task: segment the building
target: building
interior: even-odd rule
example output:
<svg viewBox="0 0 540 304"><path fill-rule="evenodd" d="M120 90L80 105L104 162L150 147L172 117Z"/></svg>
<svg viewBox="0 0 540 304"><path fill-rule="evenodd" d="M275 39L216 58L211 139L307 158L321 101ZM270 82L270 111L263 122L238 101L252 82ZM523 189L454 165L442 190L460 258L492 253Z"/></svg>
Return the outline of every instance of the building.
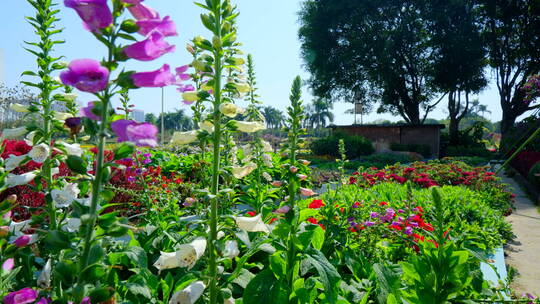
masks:
<svg viewBox="0 0 540 304"><path fill-rule="evenodd" d="M145 112L142 110L135 109L130 113L131 119L135 120L135 121L140 123L145 122Z"/></svg>

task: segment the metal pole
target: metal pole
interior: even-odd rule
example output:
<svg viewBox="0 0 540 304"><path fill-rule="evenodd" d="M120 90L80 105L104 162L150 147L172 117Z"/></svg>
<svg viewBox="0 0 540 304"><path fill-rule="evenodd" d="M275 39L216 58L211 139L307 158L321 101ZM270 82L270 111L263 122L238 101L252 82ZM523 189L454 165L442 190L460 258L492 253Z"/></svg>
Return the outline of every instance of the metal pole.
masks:
<svg viewBox="0 0 540 304"><path fill-rule="evenodd" d="M161 109L161 144L164 145L165 143L165 136L164 119L164 87L162 87L162 92Z"/></svg>

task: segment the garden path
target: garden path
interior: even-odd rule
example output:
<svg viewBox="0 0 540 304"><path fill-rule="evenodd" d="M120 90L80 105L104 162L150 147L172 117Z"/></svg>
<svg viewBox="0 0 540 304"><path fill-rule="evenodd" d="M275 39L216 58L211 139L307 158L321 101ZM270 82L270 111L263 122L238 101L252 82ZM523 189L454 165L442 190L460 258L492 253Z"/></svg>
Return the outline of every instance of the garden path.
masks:
<svg viewBox="0 0 540 304"><path fill-rule="evenodd" d="M513 214L506 218L512 224L514 232L516 236L515 240L505 246L506 258L506 263L518 270L518 275L512 284L512 286L518 295L528 292L540 296L540 215L535 205L513 179L503 176L502 181L512 187L516 197L516 209Z"/></svg>

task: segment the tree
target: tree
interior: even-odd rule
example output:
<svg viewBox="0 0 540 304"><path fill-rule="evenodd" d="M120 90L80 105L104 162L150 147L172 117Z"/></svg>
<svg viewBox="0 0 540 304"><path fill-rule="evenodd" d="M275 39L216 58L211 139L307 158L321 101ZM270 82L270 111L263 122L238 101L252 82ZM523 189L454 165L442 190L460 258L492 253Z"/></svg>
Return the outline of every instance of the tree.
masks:
<svg viewBox="0 0 540 304"><path fill-rule="evenodd" d="M316 95L326 97L334 95L350 97L362 93L366 102L372 101L374 96L382 102L377 112L389 112L403 117L408 124L420 124L426 119L427 115L443 98L433 101L436 94L430 83L431 52L424 14L428 0L406 0L402 1L384 0L377 1L365 0L304 0L300 15L301 27L299 33L302 46L302 56L311 75L310 83Z"/></svg>
<svg viewBox="0 0 540 304"><path fill-rule="evenodd" d="M312 128L318 129L322 127L326 127L327 121L332 122L334 121L334 115L331 111L333 107L332 103L327 100L319 98L312 102L310 109L309 116L308 120Z"/></svg>
<svg viewBox="0 0 540 304"><path fill-rule="evenodd" d="M151 113L147 113L145 116L145 122L146 122L156 125L158 120L158 119L155 114Z"/></svg>
<svg viewBox="0 0 540 304"><path fill-rule="evenodd" d="M174 132L175 131L184 131L189 130L193 128L193 122L191 118L187 115L185 113L183 109L172 112L164 113L164 126L166 131ZM159 117L156 122L157 125L161 125L161 117Z"/></svg>
<svg viewBox="0 0 540 304"><path fill-rule="evenodd" d="M277 129L283 126L283 123L285 119L283 112L271 106L265 106L262 110L262 114L264 117L266 121L267 127L269 129Z"/></svg>
<svg viewBox="0 0 540 304"><path fill-rule="evenodd" d="M487 80L484 74L485 63L485 51L481 39L481 28L477 21L477 16L475 12L475 3L471 0L431 0L427 6L426 17L430 34L430 44L433 49L433 67L432 71L433 85L444 94L448 94L449 134L451 143L456 144L459 140L459 129L460 121L466 116L470 109L470 93L477 93L487 86Z"/></svg>
<svg viewBox="0 0 540 304"><path fill-rule="evenodd" d="M500 97L500 102L503 114L501 123L502 143L503 147L508 133L519 116L529 111L540 107L540 105L531 106L528 102L524 102L525 94L522 88L530 76L540 72L540 14L540 3L536 0L477 0L480 5L480 11L482 18L484 43L488 51L489 64L493 69Z"/></svg>

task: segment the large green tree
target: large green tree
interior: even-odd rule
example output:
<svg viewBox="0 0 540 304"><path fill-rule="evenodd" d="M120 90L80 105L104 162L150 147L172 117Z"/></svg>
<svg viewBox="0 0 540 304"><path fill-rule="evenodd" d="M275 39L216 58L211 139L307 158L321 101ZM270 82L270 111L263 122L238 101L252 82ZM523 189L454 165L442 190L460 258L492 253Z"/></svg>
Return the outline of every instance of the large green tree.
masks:
<svg viewBox="0 0 540 304"><path fill-rule="evenodd" d="M334 115L332 112L333 107L332 103L325 99L319 98L312 102L312 104L308 106L309 110L307 114L309 123L311 127L317 129L322 127L322 128L326 127L327 123L334 121Z"/></svg>
<svg viewBox="0 0 540 304"><path fill-rule="evenodd" d="M438 97L431 83L432 50L430 43L425 15L428 0L405 0L401 1L391 0L305 0L300 13L301 26L299 33L302 46L302 52L307 68L312 76L310 81L316 96L348 97L364 93L366 103L376 97L381 103L378 111L402 116L405 121L411 124L423 123L430 111L443 99Z"/></svg>
<svg viewBox="0 0 540 304"><path fill-rule="evenodd" d="M507 135L513 126L517 118L521 115L540 106L524 102L525 92L521 89L529 77L540 72L540 0L477 0L480 7L479 11L482 18L484 43L488 51L489 63L493 70L500 97L500 102L503 114L501 124L503 146Z"/></svg>

